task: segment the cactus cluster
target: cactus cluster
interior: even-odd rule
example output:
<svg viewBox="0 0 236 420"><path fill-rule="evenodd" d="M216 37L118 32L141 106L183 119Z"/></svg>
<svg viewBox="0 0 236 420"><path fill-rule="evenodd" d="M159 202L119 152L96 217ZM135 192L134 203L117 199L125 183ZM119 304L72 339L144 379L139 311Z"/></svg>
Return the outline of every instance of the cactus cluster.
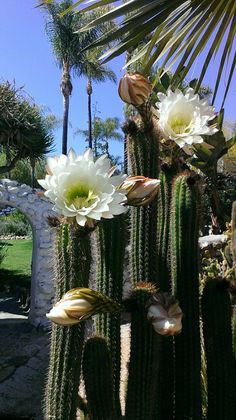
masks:
<svg viewBox="0 0 236 420"><path fill-rule="evenodd" d="M96 290L113 300L124 310L131 313L131 340L125 405L121 408L120 395L121 345L120 333L121 312L113 313L104 307L104 313L96 315L94 331L91 337L84 339L84 322L70 327L53 326L52 333L50 365L45 400L45 420L75 420L77 406L83 411L86 419L99 420L187 420L233 420L236 414L235 399L236 386L235 359L235 313L232 321L232 308L227 282L214 278L205 278L203 288L199 288L199 275L200 267L198 243L201 214L201 182L200 177L182 165L182 161L176 157L160 164L159 145L161 138L156 117L152 117L150 104L148 100L143 104L136 104L139 114L127 122L124 127L127 142L128 166L130 174L161 179L158 198L146 206L132 207L127 215L100 222L96 230L96 261L97 267ZM67 290L76 287L88 287L90 256L89 235L82 237L73 225L63 224L57 228L56 263L56 300L60 299ZM176 335L168 330L169 320L165 325L163 335L156 333L154 321L148 312L158 293L176 297L183 313L182 333ZM132 287L129 298L122 302L124 259L129 238L129 270ZM81 367L83 375L85 391L85 400L78 396ZM170 320L174 318L174 309L164 308L168 313ZM232 322L234 326L234 349L233 353Z"/></svg>

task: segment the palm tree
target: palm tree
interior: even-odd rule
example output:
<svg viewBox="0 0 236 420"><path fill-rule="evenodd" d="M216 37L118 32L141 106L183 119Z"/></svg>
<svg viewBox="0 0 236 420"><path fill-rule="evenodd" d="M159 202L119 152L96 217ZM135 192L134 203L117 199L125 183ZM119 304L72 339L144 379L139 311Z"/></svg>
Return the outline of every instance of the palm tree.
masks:
<svg viewBox="0 0 236 420"><path fill-rule="evenodd" d="M236 45L235 41L236 29L236 5L235 0L185 0L154 0L150 1L130 0L109 11L99 18L90 23L85 29L92 28L112 19L122 17L123 19L118 29L113 29L91 45L97 47L115 40L118 41L115 47L105 53L103 57L105 62L122 53L129 50L130 46L137 47L149 35L149 39L138 53L133 56L131 62L142 58L144 71L148 73L152 65L163 57L163 61L160 74L172 67L174 63L178 63L173 79L174 87L183 80L199 55L204 52L206 55L196 89L200 87L212 58L217 52L221 54L213 97L214 102L225 67L230 63L222 107L227 95L236 65ZM96 9L104 4L115 4L115 1L97 0L92 5L86 6L79 13L83 13ZM82 0L74 4L88 3Z"/></svg>
<svg viewBox="0 0 236 420"><path fill-rule="evenodd" d="M113 72L106 67L98 64L98 51L101 52L101 47L92 52L80 52L97 39L99 29L93 29L82 33L77 31L86 25L91 17L75 14L71 11L65 14L63 12L74 5L72 0L64 0L59 3L55 1L45 1L43 5L47 13L46 27L46 31L53 48L54 53L58 64L62 71L62 75L60 87L63 97L63 123L62 146L62 153L67 154L68 132L68 126L69 104L71 94L73 88L71 78L72 72L77 76L87 76L92 80L102 81L108 78L114 80L115 76Z"/></svg>
<svg viewBox="0 0 236 420"><path fill-rule="evenodd" d="M113 140L118 141L123 141L123 136L119 130L120 125L119 120L117 117L112 118L108 118L104 120L98 117L94 117L92 122L93 144L92 144L94 151L95 156L105 153L111 158L109 150L109 142ZM75 131L75 135L81 134L85 139L88 143L90 139L89 134L89 130L81 130L79 129Z"/></svg>
<svg viewBox="0 0 236 420"><path fill-rule="evenodd" d="M109 67L104 65L100 65L98 59L101 51L101 47L96 49L92 50L86 52L86 62L82 63L83 67L83 74L87 74L87 82L86 89L88 100L88 123L89 137L88 141L89 145L89 148L92 148L93 141L92 134L92 91L93 93L92 81L99 82L105 82L107 79L115 83L116 81L116 77L113 71Z"/></svg>

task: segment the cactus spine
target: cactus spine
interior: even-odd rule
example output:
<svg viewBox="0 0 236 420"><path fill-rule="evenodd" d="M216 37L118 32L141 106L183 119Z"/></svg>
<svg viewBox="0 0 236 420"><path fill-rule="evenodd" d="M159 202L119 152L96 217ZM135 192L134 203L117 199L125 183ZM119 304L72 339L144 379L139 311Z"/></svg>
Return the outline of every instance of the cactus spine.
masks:
<svg viewBox="0 0 236 420"><path fill-rule="evenodd" d="M208 409L207 416L208 420L234 420L236 411L236 382L235 363L232 346L232 338L231 319L232 311L228 287L228 282L224 280L210 279L206 281L202 299L202 306L203 328L207 365L208 401Z"/></svg>
<svg viewBox="0 0 236 420"><path fill-rule="evenodd" d="M53 323L51 335L51 341L50 360L48 378L45 393L45 418L55 420L70 420L76 417L79 382L80 380L80 362L82 353L84 334L84 323L68 327L58 326ZM71 225L63 224L57 228L55 276L55 297L56 301L60 299L65 292L73 288L83 286L87 286L88 282L90 263L90 252L89 237L79 238L77 228Z"/></svg>
<svg viewBox="0 0 236 420"><path fill-rule="evenodd" d="M105 338L95 336L87 340L85 345L83 357L83 376L85 384L86 396L87 396L89 417L92 420L111 420L115 419L114 401L112 371L112 366L110 352Z"/></svg>
<svg viewBox="0 0 236 420"><path fill-rule="evenodd" d="M175 337L175 420L189 419L196 420L201 418L201 390L200 377L201 363L200 340L199 315L199 289L198 266L198 242L199 220L199 191L198 186L194 179L187 171L176 178L173 187L172 196L170 228L171 240L171 264L173 292L178 300L181 308L184 314L183 323L183 329L181 334Z"/></svg>

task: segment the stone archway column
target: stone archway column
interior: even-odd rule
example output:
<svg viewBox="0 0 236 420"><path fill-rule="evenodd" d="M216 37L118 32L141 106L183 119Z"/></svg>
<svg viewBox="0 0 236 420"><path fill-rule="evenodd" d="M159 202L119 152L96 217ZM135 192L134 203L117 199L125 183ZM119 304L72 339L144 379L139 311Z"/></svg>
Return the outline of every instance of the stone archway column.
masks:
<svg viewBox="0 0 236 420"><path fill-rule="evenodd" d="M21 211L28 219L32 227L33 239L32 264L31 291L31 303L29 317L30 322L35 326L47 326L48 322L45 315L50 309L53 297L53 256L54 236L55 234L54 229L50 228L47 221L48 216L55 215L52 210L52 204L44 197L38 196L39 190L34 190L30 187L24 184L22 185L15 181L5 179L0 181L0 204L15 207Z"/></svg>

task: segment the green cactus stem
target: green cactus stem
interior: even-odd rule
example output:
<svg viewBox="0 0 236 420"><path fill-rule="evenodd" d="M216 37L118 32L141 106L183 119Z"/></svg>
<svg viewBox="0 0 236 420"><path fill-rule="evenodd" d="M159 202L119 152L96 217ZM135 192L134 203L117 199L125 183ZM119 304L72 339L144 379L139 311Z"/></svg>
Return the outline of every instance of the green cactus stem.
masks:
<svg viewBox="0 0 236 420"><path fill-rule="evenodd" d="M131 217L131 242L130 265L130 269L134 283L142 280L155 282L157 274L156 236L157 199L152 204L143 207L137 208L132 207L130 211ZM140 118L128 121L124 127L124 131L127 139L127 144L129 168L129 173L133 175L141 175L152 178L158 178L159 169L158 150L158 146L159 134L155 124L151 120L151 124L145 125Z"/></svg>
<svg viewBox="0 0 236 420"><path fill-rule="evenodd" d="M159 361L160 341L161 337L154 331L151 324L147 319L147 311L145 305L155 291L150 283L138 283L131 295L131 300L135 306L131 313L131 345L128 384L125 417L128 420L137 420L152 419L155 411L156 402L157 384L156 379L158 375Z"/></svg>
<svg viewBox="0 0 236 420"><path fill-rule="evenodd" d="M98 229L97 254L97 290L102 293L112 298L118 302L122 302L123 280L123 269L127 230L127 225L126 216L124 215L111 220L103 220L100 224ZM96 317L96 334L106 337L109 349L111 353L113 377L113 383L116 414L118 418L121 414L120 399L119 395L120 391L120 375L121 357L120 348L121 344L120 331L120 314L113 315L109 314L101 314Z"/></svg>
<svg viewBox="0 0 236 420"><path fill-rule="evenodd" d="M52 324L50 358L48 376L45 392L45 411L44 409L45 420L72 420L76 419L77 402L78 390L80 378L81 360L84 336L84 323L68 327ZM60 300L63 294L67 291L75 287L88 286L89 271L90 265L90 242L89 237L80 238L78 232L78 228L71 225L63 224L57 228L57 233L55 255L55 301Z"/></svg>
<svg viewBox="0 0 236 420"><path fill-rule="evenodd" d="M175 420L181 420L186 419L197 420L201 419L201 383L200 379L201 363L200 338L199 315L199 289L198 256L199 214L200 214L199 203L199 187L194 176L190 172L185 172L176 178L173 185L171 209L170 231L171 243L170 251L171 259L171 269L173 293L177 299L184 315L183 322L183 328L181 334L175 337Z"/></svg>
<svg viewBox="0 0 236 420"><path fill-rule="evenodd" d="M161 291L166 292L171 292L171 278L170 255L170 212L171 194L173 179L176 174L176 169L172 166L163 163L161 167L160 177L160 189L158 194L157 215L157 270L158 274L157 279L157 284ZM166 337L162 339L161 352L161 357L158 382L157 407L156 417L162 419L171 419L173 415L174 393L174 356L173 352L174 348L173 337Z"/></svg>
<svg viewBox="0 0 236 420"><path fill-rule="evenodd" d="M231 420L235 419L236 409L236 381L235 362L232 345L232 336L231 321L232 311L228 287L229 285L227 281L219 279L208 279L205 285L202 298L202 308L203 328L207 365L208 402L207 420Z"/></svg>
<svg viewBox="0 0 236 420"><path fill-rule="evenodd" d="M113 383L112 372L112 365L110 352L107 345L106 338L95 336L87 340L84 348L83 359L83 375L85 386L85 388L88 404L87 404L90 420L116 420L114 405Z"/></svg>

